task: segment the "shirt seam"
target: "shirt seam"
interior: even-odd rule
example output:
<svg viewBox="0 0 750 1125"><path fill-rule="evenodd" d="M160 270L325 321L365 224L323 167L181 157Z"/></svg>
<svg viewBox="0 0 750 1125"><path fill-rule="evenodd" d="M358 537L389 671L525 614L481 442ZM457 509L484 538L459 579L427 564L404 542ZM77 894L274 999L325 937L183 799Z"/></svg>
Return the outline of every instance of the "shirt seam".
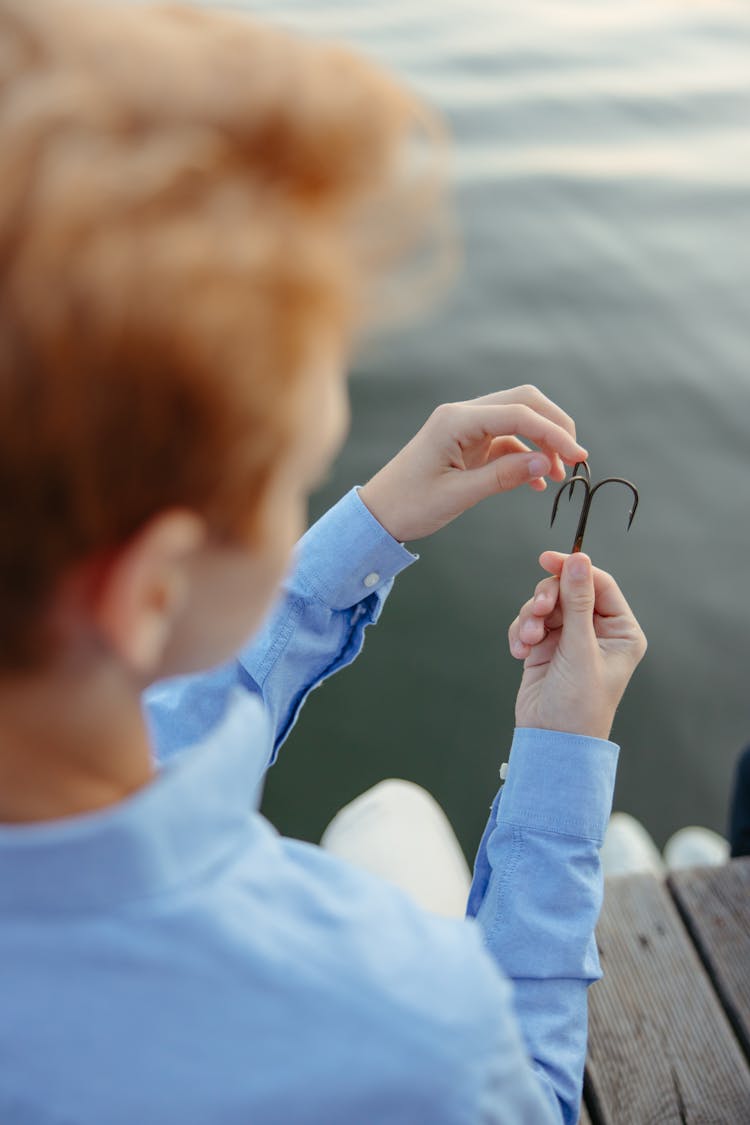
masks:
<svg viewBox="0 0 750 1125"><path fill-rule="evenodd" d="M504 816L496 822L498 827L509 826L515 829L526 831L534 831L544 835L561 836L583 842L596 843L602 839L603 831L597 831L581 829L573 821L561 821L555 824L547 823L532 823L514 818L512 815Z"/></svg>
<svg viewBox="0 0 750 1125"><path fill-rule="evenodd" d="M499 936L500 926L505 922L501 916L507 895L508 885L515 874L520 862L523 849L523 832L516 826L511 824L511 848L501 872L492 869L496 879L495 887L493 893L493 922L487 936L488 943Z"/></svg>
<svg viewBox="0 0 750 1125"><path fill-rule="evenodd" d="M273 667L277 663L291 639L302 612L302 608L297 598L290 598L286 615L283 621L277 625L277 634L273 643L269 648L264 659L260 664L257 673L258 686L262 689Z"/></svg>
<svg viewBox="0 0 750 1125"><path fill-rule="evenodd" d="M331 604L333 597L326 594L325 597L321 591L326 589L325 583L321 578L315 567L305 562L304 569L298 570L295 576L301 587L300 591L292 594L292 598L313 601L331 613L344 612L350 607L336 608Z"/></svg>

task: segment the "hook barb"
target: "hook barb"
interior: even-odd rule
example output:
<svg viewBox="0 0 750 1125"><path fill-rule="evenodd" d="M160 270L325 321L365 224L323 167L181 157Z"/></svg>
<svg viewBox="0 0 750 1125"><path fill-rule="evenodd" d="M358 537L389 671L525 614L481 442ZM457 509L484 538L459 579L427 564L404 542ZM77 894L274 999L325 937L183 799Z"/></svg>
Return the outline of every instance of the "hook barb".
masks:
<svg viewBox="0 0 750 1125"><path fill-rule="evenodd" d="M586 476L579 476L573 475L561 485L557 492L554 500L550 523L550 528L554 523L558 509L560 500L565 491L569 489L569 500L572 499L572 495L577 482L581 482L584 484L587 497L590 492L590 473Z"/></svg>
<svg viewBox="0 0 750 1125"><path fill-rule="evenodd" d="M639 494L635 485L630 481L623 478L615 477L605 478L597 483L591 490L592 499L596 491L602 486L609 483L619 483L630 489L633 497L633 504L630 510L628 519L627 530L629 530L639 503Z"/></svg>
<svg viewBox="0 0 750 1125"><path fill-rule="evenodd" d="M572 480L579 476L579 470L583 470L583 473L590 486L591 478L591 474L587 462L579 461L574 466L572 476L566 484L570 483L570 488L568 496L569 503L572 499L574 489L572 484Z"/></svg>

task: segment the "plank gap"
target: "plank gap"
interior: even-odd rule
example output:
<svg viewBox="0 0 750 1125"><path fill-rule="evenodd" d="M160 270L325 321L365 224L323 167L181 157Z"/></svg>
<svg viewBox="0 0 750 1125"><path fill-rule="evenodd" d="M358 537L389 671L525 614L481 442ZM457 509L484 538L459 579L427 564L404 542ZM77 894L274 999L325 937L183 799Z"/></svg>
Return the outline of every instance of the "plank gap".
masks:
<svg viewBox="0 0 750 1125"><path fill-rule="evenodd" d="M726 949L731 934L736 942L741 941L747 948L745 965L750 966L750 896L748 892L750 863L734 860L725 873L711 869L693 869L687 872L674 872L667 880L667 886L682 922L712 984L741 1050L750 1063L750 1029L747 1010L747 987L744 998L737 990L737 978L733 979ZM736 916L728 908L726 917L721 919L725 940L723 945L718 941L716 917L720 914L717 902L720 890L727 891L726 882ZM696 888L700 888L702 901L698 905ZM742 958L735 949L735 959Z"/></svg>
<svg viewBox="0 0 750 1125"><path fill-rule="evenodd" d="M596 932L605 976L590 992L589 1046L583 1096L593 1125L691 1125L750 1120L750 1082L747 1061L683 919L667 887L652 876L624 876L607 882L604 905Z"/></svg>

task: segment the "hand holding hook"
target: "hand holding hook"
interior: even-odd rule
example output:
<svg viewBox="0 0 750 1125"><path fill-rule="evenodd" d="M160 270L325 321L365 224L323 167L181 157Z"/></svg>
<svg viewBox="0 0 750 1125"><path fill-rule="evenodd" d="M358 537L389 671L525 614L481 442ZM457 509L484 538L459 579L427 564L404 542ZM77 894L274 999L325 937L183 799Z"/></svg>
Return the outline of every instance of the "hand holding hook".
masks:
<svg viewBox="0 0 750 1125"><path fill-rule="evenodd" d="M638 491L634 484L622 478L613 477L603 479L592 486L589 466L584 462L579 462L574 467L573 475L559 488L554 501L550 523L552 527L556 516L560 499L565 490L569 488L569 501L572 497L575 486L578 482L583 483L585 495L572 549L572 553L580 552L594 494L604 485L610 483L620 483L630 489L633 495L633 504L629 514L627 529L630 530L639 500ZM583 476L578 472L583 469Z"/></svg>

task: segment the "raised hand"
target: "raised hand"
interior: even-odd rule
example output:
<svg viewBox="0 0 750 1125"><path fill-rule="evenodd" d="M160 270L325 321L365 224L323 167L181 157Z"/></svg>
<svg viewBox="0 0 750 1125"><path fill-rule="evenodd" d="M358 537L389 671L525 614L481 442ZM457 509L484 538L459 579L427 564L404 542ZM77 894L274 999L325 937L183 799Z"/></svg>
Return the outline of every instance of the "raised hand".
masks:
<svg viewBox="0 0 750 1125"><path fill-rule="evenodd" d="M510 650L515 657L524 661L524 670L516 704L516 726L557 730L608 739L618 704L635 669L646 651L646 638L613 577L594 567L583 552L568 556L555 552L545 552L540 558L541 565L552 575L539 583L533 597L525 604L509 629Z"/></svg>
<svg viewBox="0 0 750 1125"><path fill-rule="evenodd" d="M537 492L546 489L545 475L556 481L565 479L564 463L572 465L587 458L587 451L576 441L575 424L567 414L533 386L524 386L463 402L442 405L437 408L413 439L360 490L360 498L384 527L399 541L414 540L431 534L486 497L527 484ZM522 438L533 442L537 449L531 449Z"/></svg>

